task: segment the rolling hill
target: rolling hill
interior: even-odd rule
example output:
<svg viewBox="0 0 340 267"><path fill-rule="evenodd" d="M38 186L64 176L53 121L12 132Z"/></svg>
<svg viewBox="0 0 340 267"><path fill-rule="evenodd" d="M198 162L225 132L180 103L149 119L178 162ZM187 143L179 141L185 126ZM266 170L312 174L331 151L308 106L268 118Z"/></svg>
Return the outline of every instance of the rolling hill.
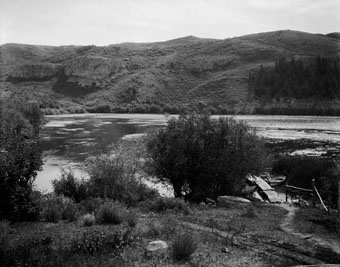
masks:
<svg viewBox="0 0 340 267"><path fill-rule="evenodd" d="M163 42L147 43L124 43L105 46L60 46L56 47L19 44L5 44L0 47L0 97L22 96L39 101L42 108L55 108L72 111L71 107L90 108L106 104L117 106L152 104L163 105L190 105L198 102L215 107L222 106L235 111L251 112L258 101L248 90L247 82L249 71L256 69L259 65L272 66L277 59L294 57L305 58L320 56L334 57L340 55L340 45L339 32L326 35L286 30L280 31L261 33L221 40L200 38L189 36Z"/></svg>

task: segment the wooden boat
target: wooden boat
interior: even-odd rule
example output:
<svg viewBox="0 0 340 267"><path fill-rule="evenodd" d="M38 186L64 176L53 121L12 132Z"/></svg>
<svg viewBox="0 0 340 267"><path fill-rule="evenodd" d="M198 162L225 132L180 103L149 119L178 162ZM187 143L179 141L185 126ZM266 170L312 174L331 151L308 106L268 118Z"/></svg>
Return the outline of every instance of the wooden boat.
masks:
<svg viewBox="0 0 340 267"><path fill-rule="evenodd" d="M262 174L261 173L260 178L261 178L267 182L270 186L275 187L281 185L286 181L286 177L284 176L273 176L267 172Z"/></svg>

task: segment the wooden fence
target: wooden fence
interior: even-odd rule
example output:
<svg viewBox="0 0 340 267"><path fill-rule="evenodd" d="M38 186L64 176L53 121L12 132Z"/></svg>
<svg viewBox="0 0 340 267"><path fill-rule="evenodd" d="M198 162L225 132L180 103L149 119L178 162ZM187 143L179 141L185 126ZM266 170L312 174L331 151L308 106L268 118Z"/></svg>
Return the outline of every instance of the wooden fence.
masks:
<svg viewBox="0 0 340 267"><path fill-rule="evenodd" d="M326 193L330 200L331 192L326 192L318 190L315 185L315 180L313 180L312 183L312 189L309 189L297 187L289 185L285 185L286 191L286 202L288 202L289 194L291 198L291 201L293 196L298 196L299 202L299 204L301 200L301 196L306 196L310 198L312 198L313 207L315 207L317 199L321 204L322 206L328 213L330 210L330 201L326 202L321 198L320 192ZM338 215L340 218L340 197L338 197ZM340 181L339 184L339 189L338 187L339 192L336 196L340 196Z"/></svg>

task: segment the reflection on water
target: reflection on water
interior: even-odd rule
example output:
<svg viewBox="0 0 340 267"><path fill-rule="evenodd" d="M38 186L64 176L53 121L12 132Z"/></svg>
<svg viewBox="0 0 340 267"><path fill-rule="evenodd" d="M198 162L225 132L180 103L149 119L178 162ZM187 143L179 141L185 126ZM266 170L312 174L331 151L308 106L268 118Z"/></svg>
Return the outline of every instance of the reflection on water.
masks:
<svg viewBox="0 0 340 267"><path fill-rule="evenodd" d="M50 181L58 176L60 172L60 168L71 166L79 175L85 175L79 166L82 161L89 156L98 154L109 151L112 145L122 138L127 139L135 138L143 134L150 127L166 125L168 119L175 116L141 114L79 114L75 115L66 115L48 116L48 122L45 127L43 139L44 161L43 171L39 173L36 182L38 189L47 190L51 190L51 186ZM340 117L332 117L294 116L255 116L244 115L240 116L234 116L235 119L245 121L257 130L258 134L266 138L273 144L280 149L292 154L324 155L328 153L338 154L340 150Z"/></svg>

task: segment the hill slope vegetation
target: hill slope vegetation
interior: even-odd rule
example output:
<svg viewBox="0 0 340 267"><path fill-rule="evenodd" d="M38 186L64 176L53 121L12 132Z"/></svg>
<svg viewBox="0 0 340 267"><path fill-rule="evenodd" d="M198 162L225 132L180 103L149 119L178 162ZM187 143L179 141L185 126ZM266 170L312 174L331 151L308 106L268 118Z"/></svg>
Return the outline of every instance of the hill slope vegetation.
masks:
<svg viewBox="0 0 340 267"><path fill-rule="evenodd" d="M104 105L115 106L156 105L162 106L169 105L177 106L202 104L206 106L223 108L235 111L251 112L258 103L258 99L248 90L248 73L262 66L274 66L275 62L282 58L294 58L306 59L317 56L332 57L340 55L340 41L336 32L328 35L314 34L287 30L255 34L222 40L197 38L190 36L164 42L150 43L125 43L106 46L61 46L57 47L17 44L5 44L0 47L0 96L22 95L39 101L42 108L57 108L75 112Z"/></svg>

